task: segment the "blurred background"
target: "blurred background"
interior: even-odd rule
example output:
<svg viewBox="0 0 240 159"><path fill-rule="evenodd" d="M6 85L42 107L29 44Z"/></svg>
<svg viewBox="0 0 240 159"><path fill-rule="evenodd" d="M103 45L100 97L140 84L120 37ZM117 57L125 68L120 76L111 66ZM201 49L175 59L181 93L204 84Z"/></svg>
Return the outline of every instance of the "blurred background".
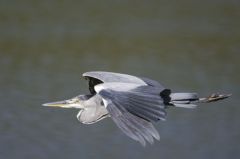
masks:
<svg viewBox="0 0 240 159"><path fill-rule="evenodd" d="M54 159L79 158L106 159L139 158L137 159L162 158L167 159L174 158L217 159L240 158L240 109L239 90L240 77L239 73L240 65L240 0L209 0L155 1L129 1L123 0L105 1L43 0L39 1L27 0L0 0L0 142L0 159L24 159L28 158L41 159L49 158ZM76 120L77 109L58 109L42 107L42 103L70 98L78 94L87 93L87 82L80 77L82 73L91 70L101 70L125 73L148 77L159 81L168 88L174 91L184 91L197 92L202 96L217 92L234 94L231 98L223 101L201 106L194 110L178 109L169 109L167 121L154 124L161 134L161 141L143 148L140 144L125 136L109 118L93 125L83 125Z"/></svg>

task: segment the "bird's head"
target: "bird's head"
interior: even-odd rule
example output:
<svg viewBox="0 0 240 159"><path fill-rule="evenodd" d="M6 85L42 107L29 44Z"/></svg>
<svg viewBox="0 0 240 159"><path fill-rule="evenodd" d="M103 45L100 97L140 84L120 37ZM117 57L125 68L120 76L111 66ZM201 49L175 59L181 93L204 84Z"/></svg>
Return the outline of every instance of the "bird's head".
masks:
<svg viewBox="0 0 240 159"><path fill-rule="evenodd" d="M83 102L89 98L87 95L80 95L75 97L74 97L70 99L66 100L59 101L53 102L42 104L44 106L54 107L69 108L73 108L82 109L84 108L84 104Z"/></svg>

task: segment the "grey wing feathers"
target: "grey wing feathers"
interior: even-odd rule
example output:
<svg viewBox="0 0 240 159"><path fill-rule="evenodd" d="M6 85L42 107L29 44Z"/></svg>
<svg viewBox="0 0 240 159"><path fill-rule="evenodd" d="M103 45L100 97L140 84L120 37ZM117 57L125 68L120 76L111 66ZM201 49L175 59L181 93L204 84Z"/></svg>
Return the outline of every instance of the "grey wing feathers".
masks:
<svg viewBox="0 0 240 159"><path fill-rule="evenodd" d="M123 106L127 111L146 120L151 121L165 120L166 115L165 106L162 99L159 94L159 90L158 93L157 93L152 90L150 93L149 88L150 90L149 86L142 86L130 91L126 92L122 92L106 89L108 90L103 90L99 93L103 98L107 98L111 100L114 105L119 106L119 105L122 107L117 107L121 110Z"/></svg>
<svg viewBox="0 0 240 159"><path fill-rule="evenodd" d="M110 101L110 103L107 108L108 111L116 125L128 136L133 139L140 142L143 146L145 146L147 141L152 144L154 141L153 137L158 140L160 139L160 137L157 131L153 126L151 123L128 112L127 111L123 112L122 112L124 108L121 110L112 103Z"/></svg>
<svg viewBox="0 0 240 159"><path fill-rule="evenodd" d="M91 72L87 72L82 75L85 77L90 77L95 78L99 80L100 80L105 83L106 82L114 82L131 83L140 84L144 85L148 85L156 87L162 87L163 89L163 86L156 81L143 77L138 77L126 74L117 73L109 72L97 71L93 71Z"/></svg>
<svg viewBox="0 0 240 159"><path fill-rule="evenodd" d="M138 77L143 80L147 85L160 88L164 89L164 87L157 81L147 78L143 77Z"/></svg>
<svg viewBox="0 0 240 159"><path fill-rule="evenodd" d="M153 88L149 86L141 86L137 88L130 91L124 92L114 91L116 90L104 89L99 92L99 93L107 103L105 106L109 113L111 117L118 127L127 135L133 139L139 141L143 145L145 145L145 140L149 142L149 143L153 143L153 137L159 140L159 134L153 126L150 121L165 120L166 113L165 108L163 101L159 95L159 89L158 91ZM152 88L152 92L148 90Z"/></svg>

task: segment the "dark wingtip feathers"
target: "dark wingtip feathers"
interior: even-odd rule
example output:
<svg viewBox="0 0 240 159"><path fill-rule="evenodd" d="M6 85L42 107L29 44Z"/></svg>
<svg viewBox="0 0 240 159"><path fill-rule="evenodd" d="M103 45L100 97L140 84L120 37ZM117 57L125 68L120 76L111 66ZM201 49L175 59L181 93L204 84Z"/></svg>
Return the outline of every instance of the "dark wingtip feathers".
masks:
<svg viewBox="0 0 240 159"><path fill-rule="evenodd" d="M161 93L160 91L160 95L164 101L164 104L167 105L168 105L171 100L170 95L171 94L171 90L169 89L164 89Z"/></svg>

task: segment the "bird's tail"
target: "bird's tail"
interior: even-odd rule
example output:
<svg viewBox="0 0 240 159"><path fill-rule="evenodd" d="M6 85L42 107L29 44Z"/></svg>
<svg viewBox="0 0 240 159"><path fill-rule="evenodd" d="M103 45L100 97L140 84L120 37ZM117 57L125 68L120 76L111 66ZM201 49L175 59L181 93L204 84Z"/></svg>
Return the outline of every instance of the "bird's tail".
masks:
<svg viewBox="0 0 240 159"><path fill-rule="evenodd" d="M223 94L215 93L207 97L201 98L199 98L197 93L172 93L171 92L170 97L171 98L169 104L178 107L191 108L195 108L197 103L207 103L214 102L220 100L222 100L231 96L231 94Z"/></svg>

